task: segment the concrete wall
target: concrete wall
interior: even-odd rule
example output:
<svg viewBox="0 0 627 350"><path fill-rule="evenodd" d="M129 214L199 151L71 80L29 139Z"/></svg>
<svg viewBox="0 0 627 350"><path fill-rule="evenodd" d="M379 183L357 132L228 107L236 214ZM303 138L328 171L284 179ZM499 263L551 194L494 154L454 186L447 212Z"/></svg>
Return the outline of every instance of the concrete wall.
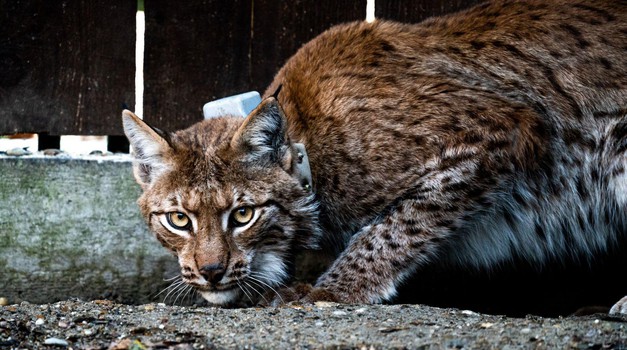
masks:
<svg viewBox="0 0 627 350"><path fill-rule="evenodd" d="M27 301L37 303L50 302L75 297L87 300L106 297L129 303L140 303L163 300L163 296L154 296L170 283L163 280L177 273L177 262L148 232L135 202L141 190L132 177L130 158L125 156L74 158L40 157L12 157L0 156L0 297L6 297L11 302Z"/></svg>

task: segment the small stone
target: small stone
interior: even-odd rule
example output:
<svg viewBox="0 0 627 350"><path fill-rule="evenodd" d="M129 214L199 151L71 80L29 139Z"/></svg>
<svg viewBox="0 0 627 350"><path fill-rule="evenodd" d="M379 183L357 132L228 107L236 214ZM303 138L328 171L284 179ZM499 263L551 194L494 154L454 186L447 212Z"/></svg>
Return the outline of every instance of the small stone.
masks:
<svg viewBox="0 0 627 350"><path fill-rule="evenodd" d="M5 306L9 305L9 303L8 299L4 297L0 297L0 306Z"/></svg>
<svg viewBox="0 0 627 350"><path fill-rule="evenodd" d="M133 344L131 339L127 338L125 338L116 343L111 343L109 347L109 350L123 350L130 349Z"/></svg>
<svg viewBox="0 0 627 350"><path fill-rule="evenodd" d="M343 316L347 315L347 312L339 310L335 311L334 311L331 313L335 316Z"/></svg>
<svg viewBox="0 0 627 350"><path fill-rule="evenodd" d="M153 311L155 308L155 306L150 304L146 305L144 307L145 312L146 311Z"/></svg>
<svg viewBox="0 0 627 350"><path fill-rule="evenodd" d="M35 325L38 326L43 325L45 322L45 320L41 318L39 318L35 321Z"/></svg>
<svg viewBox="0 0 627 350"><path fill-rule="evenodd" d="M391 333L408 329L405 327L382 327L378 329L378 330L383 333Z"/></svg>
<svg viewBox="0 0 627 350"><path fill-rule="evenodd" d="M63 339L52 337L50 338L45 339L44 344L47 345L51 345L67 347L69 345L67 341Z"/></svg>
<svg viewBox="0 0 627 350"><path fill-rule="evenodd" d="M490 328L495 324L488 322L484 322L486 323L482 323L481 322L480 327L485 329Z"/></svg>
<svg viewBox="0 0 627 350"><path fill-rule="evenodd" d="M7 151L6 154L10 156L23 156L33 154L26 148L14 148L12 149Z"/></svg>
<svg viewBox="0 0 627 350"><path fill-rule="evenodd" d="M68 328L69 326L69 324L68 323L63 321L59 321L58 323L58 327L61 328Z"/></svg>
<svg viewBox="0 0 627 350"><path fill-rule="evenodd" d="M469 310L463 310L460 312L464 315L470 316L474 315L478 315L477 313Z"/></svg>
<svg viewBox="0 0 627 350"><path fill-rule="evenodd" d="M323 301L318 301L314 303L315 306L321 308L335 307L339 305L338 303Z"/></svg>
<svg viewBox="0 0 627 350"><path fill-rule="evenodd" d="M56 156L64 152L60 151L62 150L56 149L46 149L42 151L45 156Z"/></svg>
<svg viewBox="0 0 627 350"><path fill-rule="evenodd" d="M90 329L86 329L82 332L86 335L89 336L93 334L93 331Z"/></svg>
<svg viewBox="0 0 627 350"><path fill-rule="evenodd" d="M530 333L531 331L531 329L529 328L522 328L520 331L521 333L526 334Z"/></svg>

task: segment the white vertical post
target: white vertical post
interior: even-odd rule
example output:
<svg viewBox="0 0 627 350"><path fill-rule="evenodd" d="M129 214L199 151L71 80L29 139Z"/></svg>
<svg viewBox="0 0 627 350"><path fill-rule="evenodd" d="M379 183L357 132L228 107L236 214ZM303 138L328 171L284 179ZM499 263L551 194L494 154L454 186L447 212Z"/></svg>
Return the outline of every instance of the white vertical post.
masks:
<svg viewBox="0 0 627 350"><path fill-rule="evenodd" d="M143 103L144 81L144 74L143 70L144 62L144 45L145 23L145 16L144 11L138 11L136 14L136 57L135 61L136 63L135 86L135 106L134 113L141 118L143 118Z"/></svg>
<svg viewBox="0 0 627 350"><path fill-rule="evenodd" d="M375 0L367 0L366 9L366 22L370 23L374 22L375 18Z"/></svg>

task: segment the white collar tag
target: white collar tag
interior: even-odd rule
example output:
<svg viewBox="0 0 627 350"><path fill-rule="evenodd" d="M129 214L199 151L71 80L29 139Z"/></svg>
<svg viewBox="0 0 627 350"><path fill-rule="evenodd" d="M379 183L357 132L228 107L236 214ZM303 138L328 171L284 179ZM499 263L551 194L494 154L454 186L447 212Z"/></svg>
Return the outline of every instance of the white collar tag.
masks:
<svg viewBox="0 0 627 350"><path fill-rule="evenodd" d="M224 116L240 116L244 118L261 102L260 94L256 91L252 91L236 95L230 96L206 103L203 107L203 111L204 119L209 119Z"/></svg>

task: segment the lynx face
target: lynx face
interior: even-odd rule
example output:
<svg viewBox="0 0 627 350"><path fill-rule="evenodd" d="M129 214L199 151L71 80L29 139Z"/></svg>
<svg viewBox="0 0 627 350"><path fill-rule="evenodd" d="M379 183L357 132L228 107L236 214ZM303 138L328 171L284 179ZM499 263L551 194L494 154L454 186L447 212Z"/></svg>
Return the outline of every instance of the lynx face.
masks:
<svg viewBox="0 0 627 350"><path fill-rule="evenodd" d="M194 287L211 303L223 305L240 301L252 303L265 292L281 285L287 276L293 250L302 247L315 247L318 235L316 207L313 194L299 180L294 149L287 138L284 118L276 101L272 98L265 101L244 121L240 118L223 118L205 121L173 134L167 134L152 128L128 111L123 114L124 128L134 150L134 176L144 191L138 202L145 219L158 240L178 257L183 281Z"/></svg>

